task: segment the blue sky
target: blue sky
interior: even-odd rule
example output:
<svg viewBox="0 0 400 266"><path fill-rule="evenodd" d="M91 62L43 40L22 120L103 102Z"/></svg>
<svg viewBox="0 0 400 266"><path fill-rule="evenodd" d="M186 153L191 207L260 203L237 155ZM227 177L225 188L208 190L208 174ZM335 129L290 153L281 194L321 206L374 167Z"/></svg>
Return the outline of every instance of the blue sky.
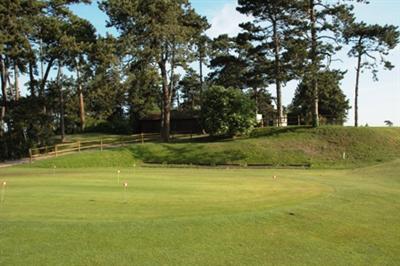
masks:
<svg viewBox="0 0 400 266"><path fill-rule="evenodd" d="M391 120L395 125L400 126L400 46L393 50L387 58L397 67L391 71L381 70L378 75L379 81L373 83L371 74L367 72L363 73L361 77L359 103L359 118L361 126L368 123L371 126L379 126L384 125L384 120ZM249 19L235 11L237 0L191 0L191 4L197 11L200 14L207 17L212 26L208 33L209 36L214 37L220 34L227 33L233 36L239 32L237 24ZM358 20L362 20L368 23L389 24L400 26L400 0L370 0L370 5L356 4L355 11ZM356 62L354 58L348 58L346 51L349 48L345 48L335 56L342 61L335 63L333 67L348 70L341 87L350 100L352 107L354 100L355 66ZM105 27L105 22L108 17L98 9L96 1L91 5L75 5L72 8L76 14L91 21L101 35L107 32L114 33L116 32ZM283 101L285 105L290 104L297 82L291 82L284 88ZM347 124L353 124L353 109L350 109ZM273 85L269 91L274 94Z"/></svg>

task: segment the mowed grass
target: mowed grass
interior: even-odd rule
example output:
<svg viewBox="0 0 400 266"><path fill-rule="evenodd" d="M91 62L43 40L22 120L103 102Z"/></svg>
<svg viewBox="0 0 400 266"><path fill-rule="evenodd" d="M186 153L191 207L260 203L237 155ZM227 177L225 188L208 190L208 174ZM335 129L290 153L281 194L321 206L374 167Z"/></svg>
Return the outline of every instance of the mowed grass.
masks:
<svg viewBox="0 0 400 266"><path fill-rule="evenodd" d="M79 155L75 154L49 160L36 162L32 166L41 167L50 167L55 164L59 167L69 168L114 166L119 167L131 167L132 161L163 164L207 165L230 164L263 164L275 167L283 167L292 165L309 166L320 169L333 168L356 168L390 161L400 157L400 128L373 128L365 127L361 128L325 126L317 129L304 127L270 128L258 129L252 132L250 136L234 139L224 139L196 138L192 140L188 139L175 139L170 143L154 143L136 144L101 152L99 151L83 152ZM92 139L94 135L86 135L70 136L69 139Z"/></svg>
<svg viewBox="0 0 400 266"><path fill-rule="evenodd" d="M7 180L5 200L0 206L0 265L323 265L400 265L400 160L355 170L293 170L207 169L121 168L120 184L117 183L117 168L29 168L25 167L0 169L0 181ZM129 188L124 192L122 184L126 179Z"/></svg>

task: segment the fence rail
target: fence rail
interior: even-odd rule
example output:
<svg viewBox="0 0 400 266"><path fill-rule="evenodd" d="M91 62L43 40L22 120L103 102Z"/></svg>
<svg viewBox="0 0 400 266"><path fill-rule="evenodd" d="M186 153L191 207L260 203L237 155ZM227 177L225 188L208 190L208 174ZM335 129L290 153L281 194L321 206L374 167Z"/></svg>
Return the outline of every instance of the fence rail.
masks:
<svg viewBox="0 0 400 266"><path fill-rule="evenodd" d="M78 141L71 142L58 144L51 146L46 146L35 148L29 149L29 156L30 162L38 159L52 157L57 157L63 155L79 152L86 150L100 149L101 152L105 149L119 147L131 144L140 143L142 144L149 141L155 141L160 139L160 134L146 134L142 133L142 134L133 135L128 137L114 138L101 138L83 141L78 140Z"/></svg>

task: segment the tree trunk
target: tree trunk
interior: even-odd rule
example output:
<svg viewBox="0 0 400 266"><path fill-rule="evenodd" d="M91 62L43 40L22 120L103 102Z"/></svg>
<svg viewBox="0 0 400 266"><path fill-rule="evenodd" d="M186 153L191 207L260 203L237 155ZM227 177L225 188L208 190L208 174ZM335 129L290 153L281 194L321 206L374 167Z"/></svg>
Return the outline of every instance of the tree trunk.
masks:
<svg viewBox="0 0 400 266"><path fill-rule="evenodd" d="M166 65L166 63L163 59L160 63L159 61L159 66L161 71L162 83L162 99L163 103L162 107L163 107L162 113L161 134L162 140L165 142L169 142L170 134L170 113L171 109L170 96L170 92L168 84L168 79Z"/></svg>
<svg viewBox="0 0 400 266"><path fill-rule="evenodd" d="M19 88L19 73L17 64L15 61L14 66L14 82L15 96L15 100L18 101L20 97Z"/></svg>
<svg viewBox="0 0 400 266"><path fill-rule="evenodd" d="M65 117L64 110L64 98L62 85L61 84L60 91L60 122L61 140L62 144L65 140L65 122L64 115Z"/></svg>
<svg viewBox="0 0 400 266"><path fill-rule="evenodd" d="M203 55L202 48L203 50L202 46L199 51L199 66L200 82L200 97L202 97L204 81L203 80Z"/></svg>
<svg viewBox="0 0 400 266"><path fill-rule="evenodd" d="M64 110L64 99L62 83L61 79L62 75L62 67L60 62L57 77L57 81L59 89L60 97L60 128L61 142L63 143L65 140L65 124L64 115L65 117Z"/></svg>
<svg viewBox="0 0 400 266"><path fill-rule="evenodd" d="M176 50L175 39L172 46L170 67L171 67L170 73L169 96L168 102L169 102L169 116L168 120L169 128L169 132L171 131L170 118L170 114L172 106L172 96L176 93L175 86L175 70L176 64L175 60ZM178 97L180 96L178 95L177 95Z"/></svg>
<svg viewBox="0 0 400 266"><path fill-rule="evenodd" d="M47 109L45 101L44 102L45 96L45 89L47 81L48 78L52 67L55 59L53 58L51 58L47 65L46 70L41 81L40 87L39 90L39 99L41 99L43 104L43 113L45 114L47 113Z"/></svg>
<svg viewBox="0 0 400 266"><path fill-rule="evenodd" d="M1 82L2 98L3 101L0 113L0 137L4 138L3 137L5 133L5 128L6 122L8 122L7 124L7 128L8 132L10 129L9 125L10 127L9 121L6 121L6 114L8 111L7 90L7 83L8 75L5 60L4 58L0 56L0 78ZM3 141L3 146L0 148L3 150L2 153L5 157L9 157L9 152L8 145L7 141Z"/></svg>
<svg viewBox="0 0 400 266"><path fill-rule="evenodd" d="M32 98L33 97L36 95L35 92L35 85L36 81L35 81L33 65L34 63L30 61L29 64L29 75L30 79L29 83L29 87Z"/></svg>
<svg viewBox="0 0 400 266"><path fill-rule="evenodd" d="M203 51L204 47L200 46L199 47L199 62L200 86L200 108L200 112L201 120L203 115L202 110L202 102L204 87L203 68L203 64L204 56ZM202 133L205 134L206 132L204 128L203 127L202 123L200 123L201 125ZM192 110L194 110L194 98L193 101L193 106ZM202 43L201 45L203 45Z"/></svg>
<svg viewBox="0 0 400 266"><path fill-rule="evenodd" d="M358 61L356 71L356 77L355 94L355 98L354 115L355 115L354 120L354 126L357 127L358 127L358 103L359 85L359 80L361 68L361 58L362 56L360 52L358 56Z"/></svg>
<svg viewBox="0 0 400 266"><path fill-rule="evenodd" d="M178 110L179 108L181 103L180 102L180 98L179 91L174 91L174 95L176 95L173 97L176 97L176 102Z"/></svg>
<svg viewBox="0 0 400 266"><path fill-rule="evenodd" d="M276 92L277 102L277 126L280 127L282 126L283 111L282 104L281 80L280 59L280 43L278 34L277 29L277 25L276 21L273 21L273 39L274 45L275 63L274 61L275 75Z"/></svg>
<svg viewBox="0 0 400 266"><path fill-rule="evenodd" d="M13 93L15 93L14 89L14 85L11 81L10 75L7 75L8 87L10 88L9 91L9 95L8 95L9 97L7 98L14 99L15 99L15 94Z"/></svg>
<svg viewBox="0 0 400 266"><path fill-rule="evenodd" d="M258 110L259 112L258 107L258 90L255 86L253 89L254 101L256 109L256 114L258 114Z"/></svg>
<svg viewBox="0 0 400 266"><path fill-rule="evenodd" d="M3 136L4 132L4 120L6 115L7 109L7 72L4 60L1 56L0 59L0 77L1 81L2 99L2 105L0 115L0 136Z"/></svg>
<svg viewBox="0 0 400 266"><path fill-rule="evenodd" d="M44 77L44 62L43 57L44 59L43 54L43 43L41 38L39 44L39 48L40 64L40 70L41 78L43 81Z"/></svg>
<svg viewBox="0 0 400 266"><path fill-rule="evenodd" d="M79 103L80 121L80 128L81 132L83 132L85 127L85 114L84 99L81 81L80 76L80 68L79 63L78 61L76 65L77 79L78 87Z"/></svg>
<svg viewBox="0 0 400 266"><path fill-rule="evenodd" d="M46 70L44 74L42 79L39 93L39 97L42 98L44 97L45 93L45 88L49 74L53 65L55 59L53 58L51 58L47 65Z"/></svg>
<svg viewBox="0 0 400 266"><path fill-rule="evenodd" d="M313 127L319 127L319 99L318 82L317 78L318 74L317 49L318 49L316 25L315 6L314 0L310 0L310 7L309 5L310 10L311 34L311 59L312 63L311 68L312 90L313 94L313 117L312 121Z"/></svg>

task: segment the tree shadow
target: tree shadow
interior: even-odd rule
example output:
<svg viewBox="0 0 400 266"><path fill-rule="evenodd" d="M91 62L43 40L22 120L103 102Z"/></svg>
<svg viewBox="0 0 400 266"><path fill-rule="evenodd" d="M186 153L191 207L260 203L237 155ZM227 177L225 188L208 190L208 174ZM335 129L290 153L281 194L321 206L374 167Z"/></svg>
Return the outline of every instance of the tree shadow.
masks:
<svg viewBox="0 0 400 266"><path fill-rule="evenodd" d="M297 131L306 129L310 129L313 127L311 126L289 126L287 127L271 127L254 130L250 135L251 138L267 137L272 136L276 136L288 133L293 133Z"/></svg>
<svg viewBox="0 0 400 266"><path fill-rule="evenodd" d="M196 136L192 138L172 138L170 142L171 143L200 143L219 142L227 142L232 141L235 139L233 137L223 136L215 136L206 135L202 136Z"/></svg>
<svg viewBox="0 0 400 266"><path fill-rule="evenodd" d="M220 151L212 151L209 147L203 146L195 146L191 145L187 146L176 146L172 144L161 144L162 149L157 149L153 150L146 146L131 148L131 151L136 158L140 158L143 162L148 163L186 164L207 165L230 164L237 162L246 158L245 154L239 150L233 150L235 149Z"/></svg>

